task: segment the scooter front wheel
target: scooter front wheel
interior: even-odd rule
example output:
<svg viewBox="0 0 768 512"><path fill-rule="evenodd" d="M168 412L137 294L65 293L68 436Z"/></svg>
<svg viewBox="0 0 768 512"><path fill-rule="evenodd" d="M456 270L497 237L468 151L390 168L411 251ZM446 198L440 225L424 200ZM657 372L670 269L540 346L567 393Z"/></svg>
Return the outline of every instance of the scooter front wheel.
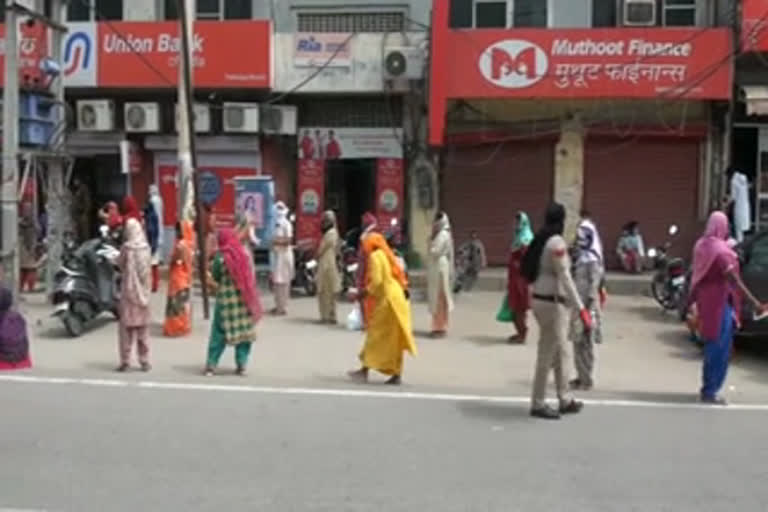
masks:
<svg viewBox="0 0 768 512"><path fill-rule="evenodd" d="M85 329L85 322L77 315L71 312L66 312L68 313L63 314L61 318L66 331L72 337L78 337L82 335Z"/></svg>

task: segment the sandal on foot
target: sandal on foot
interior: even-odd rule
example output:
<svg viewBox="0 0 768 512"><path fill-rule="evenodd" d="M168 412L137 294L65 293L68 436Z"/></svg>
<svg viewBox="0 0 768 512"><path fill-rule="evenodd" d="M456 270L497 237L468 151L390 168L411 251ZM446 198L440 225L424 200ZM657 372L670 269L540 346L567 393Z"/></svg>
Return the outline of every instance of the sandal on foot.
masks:
<svg viewBox="0 0 768 512"><path fill-rule="evenodd" d="M115 371L120 373L124 373L128 371L129 369L129 364L127 363L122 363L117 367Z"/></svg>
<svg viewBox="0 0 768 512"><path fill-rule="evenodd" d="M395 375L391 377L384 383L387 385L395 385L399 386L401 383L401 376L397 375Z"/></svg>
<svg viewBox="0 0 768 512"><path fill-rule="evenodd" d="M368 372L363 369L358 370L350 371L346 374L354 381L362 383L366 383L368 379Z"/></svg>

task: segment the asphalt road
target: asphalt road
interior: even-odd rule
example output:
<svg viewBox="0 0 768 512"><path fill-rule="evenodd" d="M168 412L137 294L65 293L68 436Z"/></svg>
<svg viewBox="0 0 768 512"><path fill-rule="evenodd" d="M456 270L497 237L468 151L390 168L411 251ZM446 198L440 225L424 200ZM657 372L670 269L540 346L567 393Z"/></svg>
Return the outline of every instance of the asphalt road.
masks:
<svg viewBox="0 0 768 512"><path fill-rule="evenodd" d="M638 407L590 406L579 416L552 423L528 418L526 405L387 397L271 394L251 391L144 389L140 388L0 382L0 508L58 511L361 511L755 511L767 508L768 411Z"/></svg>

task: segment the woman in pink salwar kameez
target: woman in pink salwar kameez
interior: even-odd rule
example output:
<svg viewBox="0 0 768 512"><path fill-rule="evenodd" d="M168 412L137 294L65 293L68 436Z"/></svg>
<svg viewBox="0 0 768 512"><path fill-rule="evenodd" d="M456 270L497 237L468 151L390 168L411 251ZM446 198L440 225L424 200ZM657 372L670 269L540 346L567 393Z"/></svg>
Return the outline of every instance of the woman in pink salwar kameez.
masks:
<svg viewBox="0 0 768 512"><path fill-rule="evenodd" d="M728 243L729 227L727 216L723 212L717 211L711 214L704 233L695 246L693 260L693 272L691 282L690 300L695 303L699 319L700 335L704 343L704 358L700 396L701 402L722 405L726 402L718 394L726 378L732 341L740 316L740 305L742 296L751 301L758 312L766 309L746 287L740 276L739 261L737 255Z"/></svg>
<svg viewBox="0 0 768 512"><path fill-rule="evenodd" d="M150 318L150 310L149 305L151 285L151 250L139 221L130 217L125 224L124 239L119 262L122 273L122 281L120 303L119 336L119 344L120 364L116 371L125 372L130 368L130 355L134 344L138 345L138 357L141 368L145 372L150 370L148 337Z"/></svg>

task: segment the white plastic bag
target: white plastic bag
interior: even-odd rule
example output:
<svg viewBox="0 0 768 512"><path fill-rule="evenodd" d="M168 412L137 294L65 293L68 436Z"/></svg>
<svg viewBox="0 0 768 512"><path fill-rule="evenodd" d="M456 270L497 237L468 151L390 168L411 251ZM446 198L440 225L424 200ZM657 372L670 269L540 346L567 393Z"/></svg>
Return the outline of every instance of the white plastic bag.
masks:
<svg viewBox="0 0 768 512"><path fill-rule="evenodd" d="M346 326L348 330L353 331L358 331L362 329L362 316L360 306L358 302L356 302L347 317L346 322Z"/></svg>

